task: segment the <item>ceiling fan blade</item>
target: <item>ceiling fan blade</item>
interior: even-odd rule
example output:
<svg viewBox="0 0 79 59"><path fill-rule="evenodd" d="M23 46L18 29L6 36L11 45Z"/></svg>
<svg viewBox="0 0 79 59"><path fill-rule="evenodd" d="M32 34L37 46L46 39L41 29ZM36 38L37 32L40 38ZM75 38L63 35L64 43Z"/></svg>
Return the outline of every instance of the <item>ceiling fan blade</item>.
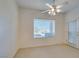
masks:
<svg viewBox="0 0 79 59"><path fill-rule="evenodd" d="M59 4L55 4L58 6L55 8L60 8L64 6L64 5L68 5L70 3L67 1L64 2Z"/></svg>
<svg viewBox="0 0 79 59"><path fill-rule="evenodd" d="M51 5L47 3L46 2L46 6L50 7L48 8L53 8L52 5Z"/></svg>
<svg viewBox="0 0 79 59"><path fill-rule="evenodd" d="M51 10L47 10L40 13L42 13L42 14L50 11Z"/></svg>
<svg viewBox="0 0 79 59"><path fill-rule="evenodd" d="M56 8L58 9L63 7L63 5L57 5Z"/></svg>

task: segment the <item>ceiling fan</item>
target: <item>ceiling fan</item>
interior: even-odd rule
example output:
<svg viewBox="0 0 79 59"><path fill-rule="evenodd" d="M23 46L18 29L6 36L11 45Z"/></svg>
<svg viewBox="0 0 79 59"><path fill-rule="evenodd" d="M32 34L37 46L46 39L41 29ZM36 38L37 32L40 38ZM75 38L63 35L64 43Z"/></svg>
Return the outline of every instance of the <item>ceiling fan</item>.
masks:
<svg viewBox="0 0 79 59"><path fill-rule="evenodd" d="M54 4L56 3L56 0L53 0L53 4L52 5L48 3L46 3L46 6L50 8L49 9L45 11L41 12L44 13L48 12L49 15L53 15L54 16L58 13L62 12L61 7L63 7L63 5L58 5ZM63 3L66 4L68 4L68 2Z"/></svg>

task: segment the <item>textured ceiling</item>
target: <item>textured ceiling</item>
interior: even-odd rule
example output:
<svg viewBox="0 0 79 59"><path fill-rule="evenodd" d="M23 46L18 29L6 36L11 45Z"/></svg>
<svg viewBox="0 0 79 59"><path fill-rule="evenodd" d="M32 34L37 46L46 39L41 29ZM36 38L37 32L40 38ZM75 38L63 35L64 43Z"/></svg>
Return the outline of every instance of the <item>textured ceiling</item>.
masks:
<svg viewBox="0 0 79 59"><path fill-rule="evenodd" d="M17 3L20 7L29 8L40 10L45 10L49 8L45 5L47 3L52 4L53 2L53 0L16 0ZM56 4L62 4L64 6L61 8L63 12L66 12L78 6L79 4L79 0L56 0ZM66 2L68 2L68 4L63 4Z"/></svg>

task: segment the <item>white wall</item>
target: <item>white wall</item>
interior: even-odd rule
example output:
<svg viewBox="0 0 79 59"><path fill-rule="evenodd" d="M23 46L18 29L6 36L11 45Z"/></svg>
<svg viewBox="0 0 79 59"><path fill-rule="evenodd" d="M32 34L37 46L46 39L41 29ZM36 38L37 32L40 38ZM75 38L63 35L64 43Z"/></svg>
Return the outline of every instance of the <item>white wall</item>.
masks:
<svg viewBox="0 0 79 59"><path fill-rule="evenodd" d="M67 23L68 22L72 20L78 19L79 17L79 7L75 8L72 10L66 13L65 18Z"/></svg>
<svg viewBox="0 0 79 59"><path fill-rule="evenodd" d="M18 31L17 27L18 23L16 22L18 22L17 15L17 7L15 1L16 0L0 0L0 57L13 57L16 52L17 46L16 42L17 44L16 40L17 42L17 29Z"/></svg>
<svg viewBox="0 0 79 59"><path fill-rule="evenodd" d="M20 19L19 17L20 23L19 27L20 31L19 35L20 33L19 38L19 42L20 40L19 47L22 48L32 47L39 46L49 45L56 44L60 44L65 42L64 37L64 17L62 15L58 15L55 17L51 17L47 15L42 15L41 18L44 18L53 19L51 20L56 19L56 33L55 37L49 38L45 40L39 40L33 39L33 23L34 17L35 17L40 14L40 11L31 9L19 8L19 15Z"/></svg>

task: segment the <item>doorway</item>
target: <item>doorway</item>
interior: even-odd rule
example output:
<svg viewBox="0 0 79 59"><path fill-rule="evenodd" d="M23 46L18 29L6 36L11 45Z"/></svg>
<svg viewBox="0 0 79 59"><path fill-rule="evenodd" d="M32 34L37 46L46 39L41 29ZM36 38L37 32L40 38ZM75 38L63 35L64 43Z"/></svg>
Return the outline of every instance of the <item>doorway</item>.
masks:
<svg viewBox="0 0 79 59"><path fill-rule="evenodd" d="M68 40L67 41L70 46L77 48L79 48L79 20L77 19L78 20L73 20L69 22L68 23L67 28L68 26Z"/></svg>

